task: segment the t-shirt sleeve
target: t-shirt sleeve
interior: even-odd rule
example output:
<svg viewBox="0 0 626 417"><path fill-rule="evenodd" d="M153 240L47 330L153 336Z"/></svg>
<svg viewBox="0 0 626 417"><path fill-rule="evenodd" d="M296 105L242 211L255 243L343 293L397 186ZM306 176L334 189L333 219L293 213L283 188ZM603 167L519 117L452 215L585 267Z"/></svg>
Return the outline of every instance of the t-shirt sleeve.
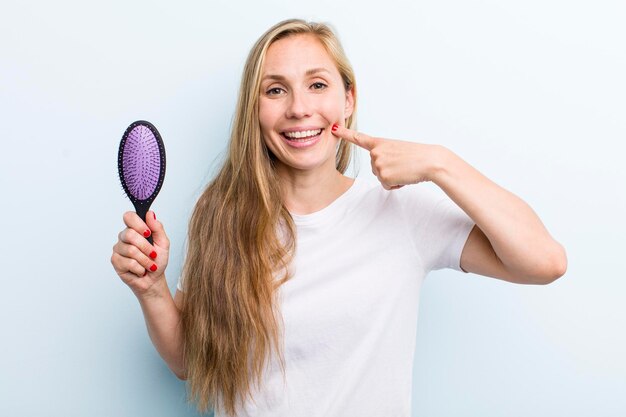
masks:
<svg viewBox="0 0 626 417"><path fill-rule="evenodd" d="M461 271L460 260L462 252L470 232L475 224L471 218L439 188L430 184L417 184L406 186L396 191L400 191L405 189L404 208L406 218L410 226L410 234L426 271L449 268Z"/></svg>

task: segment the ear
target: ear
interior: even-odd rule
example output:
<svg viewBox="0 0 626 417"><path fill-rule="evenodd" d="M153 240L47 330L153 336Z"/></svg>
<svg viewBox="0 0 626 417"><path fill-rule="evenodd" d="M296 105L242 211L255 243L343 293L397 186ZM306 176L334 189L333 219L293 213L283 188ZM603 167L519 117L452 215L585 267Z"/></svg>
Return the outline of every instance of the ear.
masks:
<svg viewBox="0 0 626 417"><path fill-rule="evenodd" d="M352 114L354 110L354 87L351 87L346 93L346 101L345 105L344 112L345 119L348 119Z"/></svg>

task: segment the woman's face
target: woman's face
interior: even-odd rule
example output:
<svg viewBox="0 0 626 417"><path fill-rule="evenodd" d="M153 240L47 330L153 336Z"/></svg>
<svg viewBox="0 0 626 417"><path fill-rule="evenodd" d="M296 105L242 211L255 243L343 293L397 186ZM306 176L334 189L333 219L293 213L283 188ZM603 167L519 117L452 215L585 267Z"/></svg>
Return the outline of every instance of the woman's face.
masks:
<svg viewBox="0 0 626 417"><path fill-rule="evenodd" d="M283 165L301 170L311 170L316 168L335 169L335 158L336 148L340 139L331 134L331 126L335 123L344 126L344 120L352 114L354 100L352 90L346 92L341 77L334 61L326 51L321 42L313 35L303 34L290 36L275 42L268 49L262 71L261 92L259 107L259 117L263 138L267 146Z"/></svg>

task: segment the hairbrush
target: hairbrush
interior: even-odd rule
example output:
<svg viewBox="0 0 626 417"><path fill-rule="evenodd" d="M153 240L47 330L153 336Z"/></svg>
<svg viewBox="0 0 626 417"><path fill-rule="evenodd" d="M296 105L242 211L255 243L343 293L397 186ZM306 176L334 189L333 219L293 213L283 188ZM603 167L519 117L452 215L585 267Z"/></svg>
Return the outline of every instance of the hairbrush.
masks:
<svg viewBox="0 0 626 417"><path fill-rule="evenodd" d="M140 120L132 123L123 134L118 151L118 172L124 191L134 205L136 212L145 223L146 214L161 188L165 175L166 161L164 144L158 131L150 122ZM152 234L146 239L153 245Z"/></svg>

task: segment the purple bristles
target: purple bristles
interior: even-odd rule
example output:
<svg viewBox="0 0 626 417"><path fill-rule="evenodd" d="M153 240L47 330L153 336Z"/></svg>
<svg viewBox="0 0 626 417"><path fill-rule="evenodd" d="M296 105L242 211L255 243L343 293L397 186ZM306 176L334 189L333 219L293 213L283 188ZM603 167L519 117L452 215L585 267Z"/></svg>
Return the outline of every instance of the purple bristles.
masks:
<svg viewBox="0 0 626 417"><path fill-rule="evenodd" d="M139 125L132 129L128 135L123 150L123 172L124 180L132 196L140 200L144 200L150 197L158 185L161 162L158 143L154 134L147 126Z"/></svg>

